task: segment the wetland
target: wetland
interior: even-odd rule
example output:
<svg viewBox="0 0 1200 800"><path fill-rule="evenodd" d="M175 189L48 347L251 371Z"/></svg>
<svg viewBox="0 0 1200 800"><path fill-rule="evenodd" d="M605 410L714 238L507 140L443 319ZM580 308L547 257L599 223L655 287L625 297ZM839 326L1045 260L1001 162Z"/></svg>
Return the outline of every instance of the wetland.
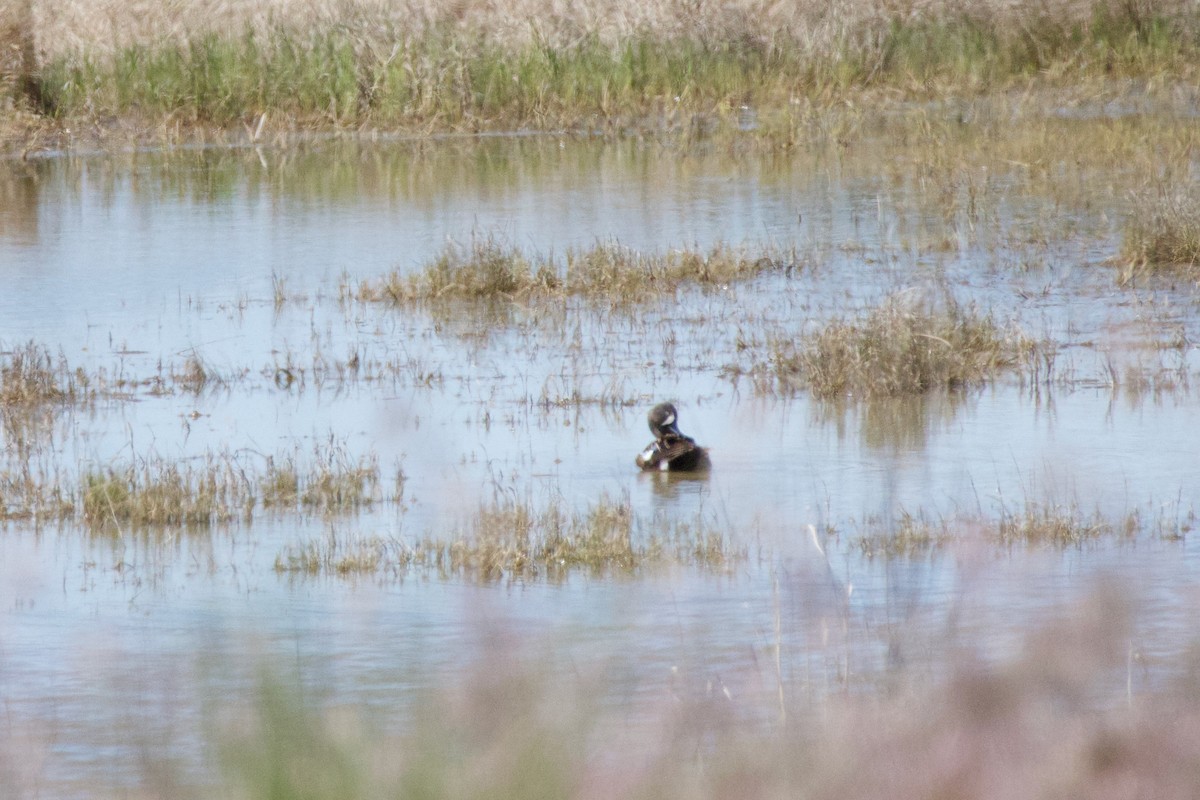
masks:
<svg viewBox="0 0 1200 800"><path fill-rule="evenodd" d="M1005 665L1047 616L1090 612L1097 587L1116 581L1131 618L1121 640L1149 665L1127 673L1136 692L1188 674L1193 602L1194 386L1197 292L1185 269L1123 275L1125 233L1162 148L1185 149L1191 124L1044 115L1000 134L946 122L928 143L900 145L892 134L783 155L721 145L677 151L657 143L532 137L397 143L321 142L287 150L218 148L65 156L6 164L0 230L3 337L4 686L8 785L44 796L69 796L86 784L112 793L211 789L230 764L212 745L269 718L238 724L223 697L303 707L336 750L338 712L399 738L420 722L430 695L460 683L471 692L484 665L501 660L534 711L568 664L603 699L552 724L629 714L633 742L662 721L671 703L724 704L719 718L818 714L834 698L946 674L964 647ZM663 397L678 404L683 429L710 448L714 468L698 478L639 473L632 460L647 438L645 411ZM1108 140L1110 158L1079 160L1080 142ZM1039 165L1028 161L1026 138L1043 144Z"/></svg>
<svg viewBox="0 0 1200 800"><path fill-rule="evenodd" d="M393 91L392 61L380 60L376 105L272 107L272 122L196 95L153 109L89 61L47 51L45 75L77 71L47 117L0 167L0 795L15 797L754 796L1094 796L1134 781L1161 798L1194 791L1197 654L1196 472L1200 306L1196 99L1185 83L1128 76L1176 64L1150 26L1107 76L1064 87L1052 63L1040 85L1012 83L1014 49L989 50L985 82L1000 90L939 95L946 73L896 44L852 101L825 96L863 72L812 82L801 112L778 96L799 69L780 46L726 50L696 81L736 107L684 95L685 115L644 126L646 93L613 94L606 124L560 125L592 100L556 88L540 106L515 93L435 108ZM713 466L697 475L639 472L650 407L669 399ZM124 97L157 135L101 135L94 151L60 129L83 121L120 128L129 112ZM171 78L169 47L127 57L137 86ZM188 51L241 64L256 46L254 37ZM199 134L163 133L158 113L194 116ZM364 37L347 52L322 39L329 63L379 51ZM753 92L727 75L785 75ZM594 62L608 31L572 52ZM450 78L427 52L422 80ZM551 35L538 57L557 64Z"/></svg>

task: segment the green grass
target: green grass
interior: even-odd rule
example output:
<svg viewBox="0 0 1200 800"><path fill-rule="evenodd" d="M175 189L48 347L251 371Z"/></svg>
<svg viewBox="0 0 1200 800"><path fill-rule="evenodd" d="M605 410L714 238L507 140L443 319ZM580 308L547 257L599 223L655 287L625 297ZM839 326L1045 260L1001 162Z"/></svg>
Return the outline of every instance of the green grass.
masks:
<svg viewBox="0 0 1200 800"><path fill-rule="evenodd" d="M449 21L413 25L386 18L305 27L282 23L232 36L198 32L186 40L131 44L110 55L89 51L61 53L39 67L35 87L23 83L23 92L62 118L135 117L238 129L265 114L279 126L405 126L425 130L531 127L592 129L637 124L691 128L693 113L724 114L742 105L784 108L797 101L825 103L856 90L882 88L923 95L985 91L1040 77L1069 83L1087 77L1192 75L1199 51L1197 15L1170 5L1095 2L1090 20L1073 9L1059 13L1040 5L1018 20L986 4L966 5L952 14L868 15L833 26L800 16L791 31L772 28L769 17L722 20L719 11L701 11L690 31L644 29L601 38L582 17L572 36L505 38L491 35L487 26L461 26Z"/></svg>

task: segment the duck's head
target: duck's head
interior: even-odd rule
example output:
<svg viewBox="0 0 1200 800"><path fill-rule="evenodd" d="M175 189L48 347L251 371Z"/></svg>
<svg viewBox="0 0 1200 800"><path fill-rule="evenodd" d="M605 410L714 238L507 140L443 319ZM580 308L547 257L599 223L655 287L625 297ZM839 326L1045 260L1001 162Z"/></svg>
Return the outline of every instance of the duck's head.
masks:
<svg viewBox="0 0 1200 800"><path fill-rule="evenodd" d="M677 412L672 403L664 402L653 407L648 414L648 424L652 433L657 439L661 439L669 435L682 436L677 426Z"/></svg>

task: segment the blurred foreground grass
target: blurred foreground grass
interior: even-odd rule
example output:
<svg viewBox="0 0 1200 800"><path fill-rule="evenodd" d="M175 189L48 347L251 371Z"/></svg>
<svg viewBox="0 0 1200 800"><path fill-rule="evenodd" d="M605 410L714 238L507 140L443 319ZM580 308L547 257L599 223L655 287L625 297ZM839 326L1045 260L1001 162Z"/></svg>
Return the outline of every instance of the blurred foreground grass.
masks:
<svg viewBox="0 0 1200 800"><path fill-rule="evenodd" d="M604 700L612 679L594 665L559 671L526 651L498 645L488 657L422 700L411 727L399 734L386 733L359 714L316 708L274 677L263 682L257 701L227 726L221 743L228 783L219 795L252 798L528 798L535 797L826 798L1193 797L1200 764L1200 710L1195 653L1154 677L1136 649L1136 617L1124 594L1103 587L1025 638L1009 657L990 661L968 647L929 676L897 665L881 683L849 684L840 692L813 700L784 682L752 699L730 693L720 682L616 708Z"/></svg>

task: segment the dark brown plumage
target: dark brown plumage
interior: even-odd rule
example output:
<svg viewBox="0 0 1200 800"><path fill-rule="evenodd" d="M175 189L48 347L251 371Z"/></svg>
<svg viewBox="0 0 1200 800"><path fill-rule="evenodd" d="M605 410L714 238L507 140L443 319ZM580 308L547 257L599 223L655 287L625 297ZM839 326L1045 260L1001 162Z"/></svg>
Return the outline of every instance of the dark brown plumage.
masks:
<svg viewBox="0 0 1200 800"><path fill-rule="evenodd" d="M649 471L696 471L708 468L709 462L706 449L698 446L693 439L681 433L677 426L677 411L671 403L659 403L648 413L648 424L655 438L636 458L635 462L641 469Z"/></svg>

